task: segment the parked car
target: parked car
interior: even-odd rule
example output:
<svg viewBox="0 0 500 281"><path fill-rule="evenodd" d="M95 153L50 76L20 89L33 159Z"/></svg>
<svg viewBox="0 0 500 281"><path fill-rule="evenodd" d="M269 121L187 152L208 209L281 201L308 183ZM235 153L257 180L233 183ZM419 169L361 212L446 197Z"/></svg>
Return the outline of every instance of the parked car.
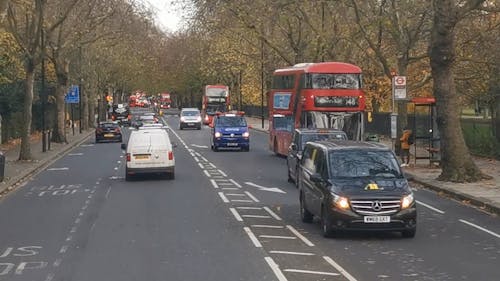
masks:
<svg viewBox="0 0 500 281"><path fill-rule="evenodd" d="M167 132L165 130L151 129L140 130L132 131L127 144L122 144L122 149L126 149L126 165L125 178L127 181L132 179L133 176L140 174L167 174L171 180L175 178L175 163L173 147Z"/></svg>
<svg viewBox="0 0 500 281"><path fill-rule="evenodd" d="M180 117L179 122L179 129L181 130L185 128L195 128L199 130L201 130L202 120L200 111L196 108L183 108L180 113L179 116Z"/></svg>
<svg viewBox="0 0 500 281"><path fill-rule="evenodd" d="M299 182L300 213L302 221L307 223L312 222L314 216L320 218L323 235L327 237L334 235L340 231L354 230L375 231L394 231L401 232L403 237L414 237L416 232L417 214L414 196L408 182L399 166L395 154L386 146L372 142L336 141L319 141L306 144L300 164Z"/></svg>
<svg viewBox="0 0 500 281"><path fill-rule="evenodd" d="M244 116L244 112L229 112L227 113L219 113L215 115L210 125L211 129L211 148L213 151L217 151L221 148L239 148L243 151L250 151L250 135L249 130L250 126L248 125Z"/></svg>
<svg viewBox="0 0 500 281"><path fill-rule="evenodd" d="M119 124L116 122L100 122L95 131L95 139L96 143L98 143L104 141L109 141L122 142L122 133Z"/></svg>
<svg viewBox="0 0 500 281"><path fill-rule="evenodd" d="M347 134L341 130L329 129L310 129L303 128L299 129L295 129L290 146L288 149L287 160L288 182L294 182L297 186L297 179L298 167L302 154L303 149L306 143L311 141L326 140L347 140Z"/></svg>

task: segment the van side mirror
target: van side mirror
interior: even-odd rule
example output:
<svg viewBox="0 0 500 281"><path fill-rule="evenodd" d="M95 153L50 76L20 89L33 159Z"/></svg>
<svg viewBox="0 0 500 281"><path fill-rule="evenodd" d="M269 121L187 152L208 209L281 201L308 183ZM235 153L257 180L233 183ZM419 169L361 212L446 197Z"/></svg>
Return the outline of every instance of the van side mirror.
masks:
<svg viewBox="0 0 500 281"><path fill-rule="evenodd" d="M249 130L250 129L253 129L253 126L252 125L248 125Z"/></svg>
<svg viewBox="0 0 500 281"><path fill-rule="evenodd" d="M126 150L127 146L127 144L123 143L121 145L121 149L124 150Z"/></svg>
<svg viewBox="0 0 500 281"><path fill-rule="evenodd" d="M320 183L324 182L324 181L320 174L319 173L315 173L310 176L310 180L315 183Z"/></svg>

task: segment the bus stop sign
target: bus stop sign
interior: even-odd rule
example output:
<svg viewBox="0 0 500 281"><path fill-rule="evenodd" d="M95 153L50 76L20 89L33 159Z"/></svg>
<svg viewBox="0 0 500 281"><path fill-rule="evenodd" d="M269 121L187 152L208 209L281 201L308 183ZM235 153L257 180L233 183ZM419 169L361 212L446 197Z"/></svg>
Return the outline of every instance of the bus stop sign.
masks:
<svg viewBox="0 0 500 281"><path fill-rule="evenodd" d="M406 76L397 76L393 77L393 91L395 100L405 100L407 96L406 85Z"/></svg>

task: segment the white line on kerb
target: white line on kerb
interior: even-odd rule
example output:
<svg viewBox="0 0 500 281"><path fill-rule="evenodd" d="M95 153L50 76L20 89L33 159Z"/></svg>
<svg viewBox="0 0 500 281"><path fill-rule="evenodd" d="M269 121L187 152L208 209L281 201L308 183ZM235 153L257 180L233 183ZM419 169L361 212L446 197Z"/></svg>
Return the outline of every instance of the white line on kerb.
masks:
<svg viewBox="0 0 500 281"><path fill-rule="evenodd" d="M211 177L211 175L209 174L207 170L203 170L203 171L207 177Z"/></svg>
<svg viewBox="0 0 500 281"><path fill-rule="evenodd" d="M459 219L460 222L467 224L478 229L494 236L498 238L500 238L500 235L494 232L477 225L462 219Z"/></svg>
<svg viewBox="0 0 500 281"><path fill-rule="evenodd" d="M233 179L229 179L233 184L239 188L241 188L243 187L234 180Z"/></svg>
<svg viewBox="0 0 500 281"><path fill-rule="evenodd" d="M222 171L223 170L218 169L219 173L225 177L227 177L227 174Z"/></svg>
<svg viewBox="0 0 500 281"><path fill-rule="evenodd" d="M441 214L444 214L445 212L429 205L420 201L416 200L416 201L418 204L428 208L432 210Z"/></svg>
<svg viewBox="0 0 500 281"><path fill-rule="evenodd" d="M225 196L223 192L218 192L219 196L220 196L224 203L229 203L229 201L226 196Z"/></svg>
<svg viewBox="0 0 500 281"><path fill-rule="evenodd" d="M270 251L270 253L275 254L279 254L294 255L311 256L312 256L316 255L314 253L298 252L281 251Z"/></svg>
<svg viewBox="0 0 500 281"><path fill-rule="evenodd" d="M289 272L299 273L314 274L319 275L336 276L340 276L340 274L336 273L327 272L315 271L304 270L294 269L285 269L282 271Z"/></svg>
<svg viewBox="0 0 500 281"><path fill-rule="evenodd" d="M257 202L260 202L258 199L249 192L247 191L244 192L249 196L247 197L250 197L253 201Z"/></svg>
<svg viewBox="0 0 500 281"><path fill-rule="evenodd" d="M198 166L202 169L204 169L204 166L200 163L198 163Z"/></svg>
<svg viewBox="0 0 500 281"><path fill-rule="evenodd" d="M279 266L275 263L273 259L269 257L265 257L265 259L268 264L271 268L278 279L280 281L287 281L287 279L284 275L279 268Z"/></svg>
<svg viewBox="0 0 500 281"><path fill-rule="evenodd" d="M323 256L324 259L331 265L336 269L345 277L350 281L357 281L357 279L356 279L352 276L339 265L329 257L327 256Z"/></svg>
<svg viewBox="0 0 500 281"><path fill-rule="evenodd" d="M213 179L210 180L213 187L217 189L218 187L219 189L219 187L215 180Z"/></svg>
<svg viewBox="0 0 500 281"><path fill-rule="evenodd" d="M263 207L263 209L267 211L271 216L277 220L281 221L282 219L275 213L269 208L267 207Z"/></svg>
<svg viewBox="0 0 500 281"><path fill-rule="evenodd" d="M299 232L292 226L290 225L285 226L294 234L300 239L307 245L313 248L314 244Z"/></svg>
<svg viewBox="0 0 500 281"><path fill-rule="evenodd" d="M231 208L229 208L231 212L238 222L239 221L243 221L242 217L239 214L236 210L237 209Z"/></svg>
<svg viewBox="0 0 500 281"><path fill-rule="evenodd" d="M253 233L250 228L246 227L244 227L245 232L246 232L250 239L253 243L255 247L260 248L263 246L261 244L255 235Z"/></svg>

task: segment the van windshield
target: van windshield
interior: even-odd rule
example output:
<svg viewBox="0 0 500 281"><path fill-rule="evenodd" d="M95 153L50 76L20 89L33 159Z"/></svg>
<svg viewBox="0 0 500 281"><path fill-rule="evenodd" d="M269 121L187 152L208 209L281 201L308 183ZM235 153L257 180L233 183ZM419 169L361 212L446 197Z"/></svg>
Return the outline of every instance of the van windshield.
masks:
<svg viewBox="0 0 500 281"><path fill-rule="evenodd" d="M329 153L330 169L330 173L332 177L344 177L348 178L365 177L382 177L389 178L402 177L397 160L391 152L387 151L377 151L355 150L347 150L345 151L333 151Z"/></svg>

